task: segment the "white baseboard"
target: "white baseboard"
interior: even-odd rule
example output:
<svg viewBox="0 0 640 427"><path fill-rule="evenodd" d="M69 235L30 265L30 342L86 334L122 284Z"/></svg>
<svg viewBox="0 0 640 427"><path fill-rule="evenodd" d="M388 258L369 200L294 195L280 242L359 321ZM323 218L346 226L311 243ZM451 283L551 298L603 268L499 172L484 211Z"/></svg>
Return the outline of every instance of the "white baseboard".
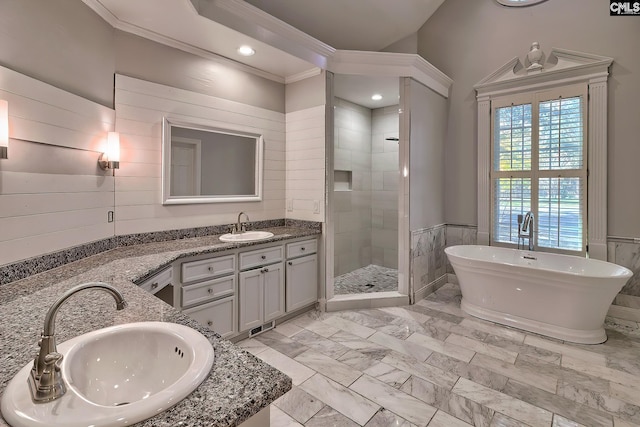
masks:
<svg viewBox="0 0 640 427"><path fill-rule="evenodd" d="M326 311L329 312L353 309L365 309L409 305L409 297L398 292L392 291L390 292L382 292L359 294L337 295L326 301Z"/></svg>

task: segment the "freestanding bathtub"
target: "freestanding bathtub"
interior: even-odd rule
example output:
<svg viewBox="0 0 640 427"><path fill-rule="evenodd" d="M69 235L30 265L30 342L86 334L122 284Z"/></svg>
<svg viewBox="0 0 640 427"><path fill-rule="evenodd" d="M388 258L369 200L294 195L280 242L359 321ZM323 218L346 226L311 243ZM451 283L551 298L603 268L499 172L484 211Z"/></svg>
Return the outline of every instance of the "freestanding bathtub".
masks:
<svg viewBox="0 0 640 427"><path fill-rule="evenodd" d="M614 298L633 274L629 269L607 262L573 256L477 245L448 246L445 251L458 279L462 294L461 308L469 314L483 319L571 342L586 344L597 344L606 341L607 337L603 326L605 317Z"/></svg>

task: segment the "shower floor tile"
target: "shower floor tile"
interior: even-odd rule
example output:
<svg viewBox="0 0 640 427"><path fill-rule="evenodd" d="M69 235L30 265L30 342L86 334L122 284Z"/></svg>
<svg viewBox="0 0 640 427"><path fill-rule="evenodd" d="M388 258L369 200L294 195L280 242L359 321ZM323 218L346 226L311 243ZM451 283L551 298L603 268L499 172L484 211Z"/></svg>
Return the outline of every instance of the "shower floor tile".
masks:
<svg viewBox="0 0 640 427"><path fill-rule="evenodd" d="M372 264L334 278L334 295L381 292L390 291L397 291L398 287L398 270Z"/></svg>

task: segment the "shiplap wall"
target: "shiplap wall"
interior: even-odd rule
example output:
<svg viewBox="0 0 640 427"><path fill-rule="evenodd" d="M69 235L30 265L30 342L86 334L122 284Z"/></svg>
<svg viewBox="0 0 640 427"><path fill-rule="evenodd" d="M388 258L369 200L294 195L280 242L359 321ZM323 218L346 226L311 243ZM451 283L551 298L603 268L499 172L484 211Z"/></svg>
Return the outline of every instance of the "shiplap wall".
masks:
<svg viewBox="0 0 640 427"><path fill-rule="evenodd" d="M114 178L99 168L97 162L106 142L106 133L114 128L115 112L111 109L6 68L0 66L0 99L8 100L10 133L9 158L0 162L0 266L20 260L112 236L114 232L114 224L107 221L108 211L114 209ZM75 160L70 162L56 160L63 157ZM39 153L47 153L44 158Z"/></svg>
<svg viewBox="0 0 640 427"><path fill-rule="evenodd" d="M324 222L325 196L325 105L320 105L286 114L286 195L287 202L286 218L303 220Z"/></svg>
<svg viewBox="0 0 640 427"><path fill-rule="evenodd" d="M121 146L121 157L120 168L116 174L116 235L234 223L240 210L246 212L252 221L283 218L285 209L285 114L278 112L120 75L116 75L115 101L116 115L116 130L120 132ZM162 120L165 116L185 122L195 121L217 127L262 134L264 139L264 167L263 200L258 202L199 204L195 205L161 205L161 174Z"/></svg>

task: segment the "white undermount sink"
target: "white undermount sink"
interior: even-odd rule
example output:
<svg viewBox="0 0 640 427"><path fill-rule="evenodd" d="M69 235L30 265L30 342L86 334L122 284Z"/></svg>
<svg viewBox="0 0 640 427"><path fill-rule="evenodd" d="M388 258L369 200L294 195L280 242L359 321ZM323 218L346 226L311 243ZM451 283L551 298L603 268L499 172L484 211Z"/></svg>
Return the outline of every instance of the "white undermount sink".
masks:
<svg viewBox="0 0 640 427"><path fill-rule="evenodd" d="M262 231L246 231L239 233L228 233L223 235L219 237L219 240L226 242L244 242L257 241L267 239L274 236L274 234L270 232Z"/></svg>
<svg viewBox="0 0 640 427"><path fill-rule="evenodd" d="M63 379L67 386L67 391L61 398L45 403L33 403L27 381L33 363L29 363L9 382L2 399L1 409L3 417L12 427L82 427L91 426L98 427L130 425L161 413L185 398L208 376L214 361L214 352L209 340L197 331L186 326L164 322L141 322L114 326L98 330L76 337L58 345L58 351L64 355L61 366Z"/></svg>

